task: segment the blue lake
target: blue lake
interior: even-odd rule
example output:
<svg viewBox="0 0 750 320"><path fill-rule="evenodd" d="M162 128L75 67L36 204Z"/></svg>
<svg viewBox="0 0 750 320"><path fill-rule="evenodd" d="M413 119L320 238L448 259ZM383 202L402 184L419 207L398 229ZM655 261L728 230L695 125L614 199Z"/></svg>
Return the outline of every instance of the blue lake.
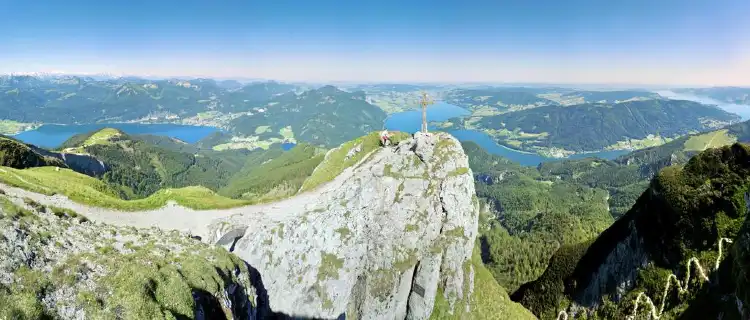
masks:
<svg viewBox="0 0 750 320"><path fill-rule="evenodd" d="M743 121L750 120L750 106L723 102L715 100L709 97L692 95L693 94L677 93L668 90L656 91L661 96L671 99L692 101L704 104L714 105L727 112L739 115Z"/></svg>
<svg viewBox="0 0 750 320"><path fill-rule="evenodd" d="M388 117L385 122L385 128L391 130L407 132L412 134L421 130L422 112L421 110L407 111L393 114ZM456 117L460 117L470 115L469 111L460 107L446 103L441 102L428 106L427 115L428 122L433 121L444 121Z"/></svg>
<svg viewBox="0 0 750 320"><path fill-rule="evenodd" d="M293 147L297 145L294 143L285 142L284 144L283 142L281 146L284 151L287 151L293 148Z"/></svg>
<svg viewBox="0 0 750 320"><path fill-rule="evenodd" d="M569 159L580 159L592 157L607 159L613 159L630 152L626 150L608 151L573 155L567 158L547 158L534 153L528 153L515 150L497 144L492 137L480 131L472 130L455 130L449 132L461 141L472 141L481 146L490 153L499 155L525 166L536 166L543 162L559 161ZM389 130L413 133L419 131L421 127L421 110L416 110L392 114L385 122L385 128ZM443 121L451 118L467 116L470 112L460 107L445 103L437 103L428 107L427 112L428 121Z"/></svg>
<svg viewBox="0 0 750 320"><path fill-rule="evenodd" d="M118 123L113 123L109 124L62 125L44 125L34 130L22 132L14 136L17 139L40 147L49 148L54 148L58 147L65 141L74 135L89 132L107 127L119 129L128 134L146 134L172 137L190 143L194 143L214 132L219 131L219 129L213 127L199 126L193 126L170 124L140 124Z"/></svg>

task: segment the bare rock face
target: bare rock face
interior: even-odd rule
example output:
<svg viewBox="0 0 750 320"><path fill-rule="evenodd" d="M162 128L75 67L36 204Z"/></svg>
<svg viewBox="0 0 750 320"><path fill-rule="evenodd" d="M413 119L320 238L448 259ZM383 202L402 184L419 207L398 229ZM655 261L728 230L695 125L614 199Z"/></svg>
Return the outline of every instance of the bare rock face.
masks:
<svg viewBox="0 0 750 320"><path fill-rule="evenodd" d="M0 319L199 319L256 319L256 294L253 283L254 271L238 258L220 247L211 246L191 238L185 233L154 228L144 229L96 223L71 210L44 206L30 200L25 201L0 195L0 300Z"/></svg>
<svg viewBox="0 0 750 320"><path fill-rule="evenodd" d="M306 203L282 215L258 217L240 214L215 220L209 227L209 241L225 246L258 271L262 280L259 301L266 301L273 312L295 317L336 318L344 314L349 319L427 319L431 314L437 294L441 294L456 308L469 308L456 302L469 295L473 289L473 271L469 262L477 233L478 204L476 200L472 173L460 143L450 135L442 133L426 134L419 133L397 145L376 150L338 176L316 197L299 197Z"/></svg>

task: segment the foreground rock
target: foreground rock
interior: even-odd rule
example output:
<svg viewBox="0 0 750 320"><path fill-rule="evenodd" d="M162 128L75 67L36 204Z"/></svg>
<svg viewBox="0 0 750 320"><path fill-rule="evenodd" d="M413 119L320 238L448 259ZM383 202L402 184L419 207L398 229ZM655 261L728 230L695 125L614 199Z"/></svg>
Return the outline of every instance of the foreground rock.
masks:
<svg viewBox="0 0 750 320"><path fill-rule="evenodd" d="M168 232L157 229L140 229L93 223L73 211L44 206L32 201L13 204L10 199L0 195L0 299L0 319L216 319L251 319L257 313L252 304L255 293L250 281L251 269L242 261L222 248L213 247L192 239L186 234L176 231Z"/></svg>
<svg viewBox="0 0 750 320"><path fill-rule="evenodd" d="M209 227L209 241L225 246L258 270L262 278L258 301L275 312L297 317L335 318L345 314L348 319L428 319L436 300L446 299L453 309L461 308L466 311L473 286L474 269L470 261L477 232L477 204L472 176L467 159L458 141L446 134L417 135L392 147L380 149L366 156L363 161L349 168L314 197L300 197L307 202L277 217L240 214L216 220Z"/></svg>

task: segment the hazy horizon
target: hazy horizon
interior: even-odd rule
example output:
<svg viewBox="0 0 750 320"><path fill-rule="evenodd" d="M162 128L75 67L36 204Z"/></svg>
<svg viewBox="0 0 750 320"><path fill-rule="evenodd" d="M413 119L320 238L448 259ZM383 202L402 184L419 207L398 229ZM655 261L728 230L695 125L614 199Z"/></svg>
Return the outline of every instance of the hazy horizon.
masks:
<svg viewBox="0 0 750 320"><path fill-rule="evenodd" d="M422 1L384 1L368 3L323 0L313 3L242 1L229 1L218 4L196 1L125 2L80 1L73 3L46 1L25 2L8 0L4 5L12 14L0 23L0 73L27 73L108 74L166 78L172 77L240 79L263 79L292 82L420 83L506 83L630 86L750 86L750 24L745 17L750 15L750 2L739 0L713 1L623 1L603 2L590 0L521 2L497 1L432 2Z"/></svg>

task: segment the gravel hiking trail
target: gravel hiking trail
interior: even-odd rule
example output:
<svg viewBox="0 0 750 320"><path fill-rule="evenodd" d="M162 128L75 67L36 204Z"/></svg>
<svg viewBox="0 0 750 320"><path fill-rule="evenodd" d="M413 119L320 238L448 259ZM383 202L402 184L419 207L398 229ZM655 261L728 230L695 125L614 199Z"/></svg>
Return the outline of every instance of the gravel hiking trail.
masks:
<svg viewBox="0 0 750 320"><path fill-rule="evenodd" d="M243 219L263 221L284 220L288 215L312 210L306 206L315 203L324 192L337 188L352 176L353 170L359 164L355 164L345 170L333 180L314 189L277 202L224 209L196 210L184 207L171 202L161 208L142 211L127 211L91 206L75 202L66 196L58 194L51 196L37 193L0 183L0 188L5 191L6 196L18 203L22 203L24 198L29 198L43 205L71 209L85 216L92 221L120 226L131 226L141 228L156 227L167 230L178 230L207 239L209 224L216 219L237 215L242 215Z"/></svg>

